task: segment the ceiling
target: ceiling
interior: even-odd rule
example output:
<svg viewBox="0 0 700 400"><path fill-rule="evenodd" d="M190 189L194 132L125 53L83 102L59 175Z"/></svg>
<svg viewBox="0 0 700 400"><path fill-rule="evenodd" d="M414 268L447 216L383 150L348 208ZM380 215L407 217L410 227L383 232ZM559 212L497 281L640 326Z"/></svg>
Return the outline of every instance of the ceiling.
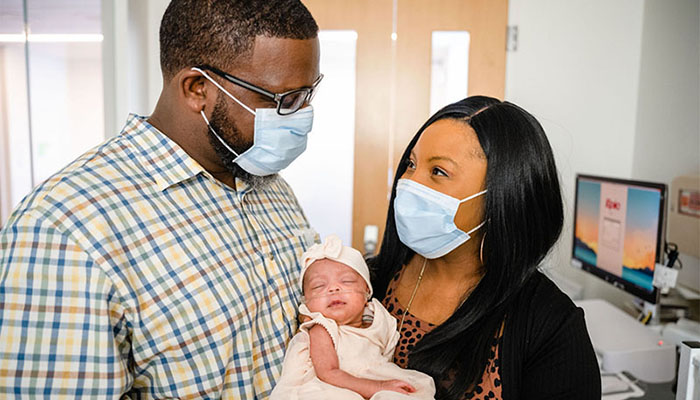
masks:
<svg viewBox="0 0 700 400"><path fill-rule="evenodd" d="M90 34L101 33L101 0L0 0L0 34L21 34L23 30L24 18L23 14L24 2L26 2L30 32L37 34Z"/></svg>

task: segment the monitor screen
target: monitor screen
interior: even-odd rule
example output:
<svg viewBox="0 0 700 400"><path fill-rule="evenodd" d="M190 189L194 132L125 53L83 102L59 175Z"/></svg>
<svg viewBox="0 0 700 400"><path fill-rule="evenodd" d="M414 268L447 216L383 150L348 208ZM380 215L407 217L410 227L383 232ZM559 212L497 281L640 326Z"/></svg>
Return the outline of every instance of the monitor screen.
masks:
<svg viewBox="0 0 700 400"><path fill-rule="evenodd" d="M574 218L574 229L572 255L572 265L578 267L599 277L619 288L652 303L657 303L658 292L652 284L655 264L661 262L664 242L665 208L666 186L658 183L642 182L584 175L577 175Z"/></svg>

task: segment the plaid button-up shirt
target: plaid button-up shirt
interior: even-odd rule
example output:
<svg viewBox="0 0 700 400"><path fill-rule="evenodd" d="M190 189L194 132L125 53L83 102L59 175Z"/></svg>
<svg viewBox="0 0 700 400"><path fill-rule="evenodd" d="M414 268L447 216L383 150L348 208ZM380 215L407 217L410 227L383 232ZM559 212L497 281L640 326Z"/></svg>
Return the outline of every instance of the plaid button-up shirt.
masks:
<svg viewBox="0 0 700 400"><path fill-rule="evenodd" d="M0 397L105 398L200 398L265 399L280 372L286 343L296 330L296 310L301 294L298 286L299 256L315 238L297 201L287 184L280 177L264 190L254 190L237 180L235 190L216 180L176 144L142 118L131 115L122 133L79 158L25 197L0 233Z"/></svg>

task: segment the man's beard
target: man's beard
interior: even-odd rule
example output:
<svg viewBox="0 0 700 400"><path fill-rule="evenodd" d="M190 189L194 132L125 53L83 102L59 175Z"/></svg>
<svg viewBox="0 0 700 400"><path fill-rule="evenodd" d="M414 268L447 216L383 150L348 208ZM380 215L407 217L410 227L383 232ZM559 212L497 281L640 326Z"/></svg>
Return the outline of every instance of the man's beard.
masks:
<svg viewBox="0 0 700 400"><path fill-rule="evenodd" d="M236 153L241 154L253 145L252 141L249 143L245 143L239 130L234 122L229 120L224 99L219 97L216 103L209 122L211 127ZM237 164L232 161L237 157L227 149L217 138L210 129L206 129L210 144L211 144L223 165L235 178L239 178L255 190L259 189L263 189L276 179L276 174L265 176L256 176L246 171Z"/></svg>

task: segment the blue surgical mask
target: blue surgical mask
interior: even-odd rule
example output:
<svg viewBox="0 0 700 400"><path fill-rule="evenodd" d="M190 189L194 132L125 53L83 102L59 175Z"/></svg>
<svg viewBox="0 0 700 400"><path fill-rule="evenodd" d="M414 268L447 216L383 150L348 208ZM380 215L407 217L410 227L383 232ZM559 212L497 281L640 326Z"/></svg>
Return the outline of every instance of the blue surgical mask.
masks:
<svg viewBox="0 0 700 400"><path fill-rule="evenodd" d="M464 232L455 225L454 219L460 204L484 194L486 190L460 200L432 189L411 180L400 179L397 184L394 205L394 214L397 231L401 242L417 253L428 259L433 259L442 257L470 239L470 234L483 226L485 221L468 232Z"/></svg>
<svg viewBox="0 0 700 400"><path fill-rule="evenodd" d="M255 116L254 129L254 143L249 149L239 154L230 147L211 126L202 109L200 112L208 127L223 146L236 156L233 161L250 174L258 176L265 176L277 173L291 164L291 163L306 150L308 133L312 130L313 120L313 108L308 106L292 114L283 116L278 114L275 108L260 108L253 110L228 92L205 72L198 68L191 68L199 72L238 104Z"/></svg>

